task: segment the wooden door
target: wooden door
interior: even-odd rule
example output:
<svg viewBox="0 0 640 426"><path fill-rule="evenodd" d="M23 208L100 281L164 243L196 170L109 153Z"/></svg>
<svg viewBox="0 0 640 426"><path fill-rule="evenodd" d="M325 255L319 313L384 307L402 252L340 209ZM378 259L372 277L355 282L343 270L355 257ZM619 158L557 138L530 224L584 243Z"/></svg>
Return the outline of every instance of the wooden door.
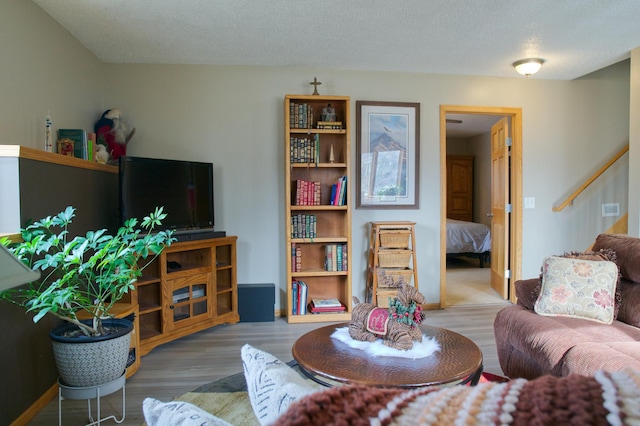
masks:
<svg viewBox="0 0 640 426"><path fill-rule="evenodd" d="M509 267L509 210L507 206L510 202L509 195L510 190L509 179L510 175L509 162L509 123L508 118L504 117L491 128L491 180L492 184L491 199L491 212L492 216L491 227L492 246L491 251L491 287L505 299L509 298L508 289L509 278L507 274Z"/></svg>
<svg viewBox="0 0 640 426"><path fill-rule="evenodd" d="M447 218L471 222L473 221L473 172L473 156L467 156L447 155Z"/></svg>

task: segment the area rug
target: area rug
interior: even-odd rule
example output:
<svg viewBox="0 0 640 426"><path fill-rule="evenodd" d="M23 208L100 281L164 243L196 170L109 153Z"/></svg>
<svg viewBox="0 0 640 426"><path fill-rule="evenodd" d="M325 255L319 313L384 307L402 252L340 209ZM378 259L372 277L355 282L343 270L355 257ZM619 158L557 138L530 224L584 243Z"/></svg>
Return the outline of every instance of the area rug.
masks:
<svg viewBox="0 0 640 426"><path fill-rule="evenodd" d="M192 391L186 393L175 399L194 404L208 412L213 414L236 426L252 426L260 424L253 412L248 395L244 373L241 372L218 380L199 387ZM483 373L480 382L489 382L491 381L502 382L509 380L503 377L489 373ZM291 361L287 364L293 368L301 374L295 361Z"/></svg>

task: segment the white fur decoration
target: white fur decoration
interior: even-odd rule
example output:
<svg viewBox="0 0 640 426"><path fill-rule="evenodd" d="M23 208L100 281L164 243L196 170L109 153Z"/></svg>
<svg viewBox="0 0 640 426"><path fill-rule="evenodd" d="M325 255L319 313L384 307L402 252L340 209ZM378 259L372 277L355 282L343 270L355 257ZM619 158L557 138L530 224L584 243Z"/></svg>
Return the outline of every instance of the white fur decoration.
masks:
<svg viewBox="0 0 640 426"><path fill-rule="evenodd" d="M389 347L384 344L381 339L371 342L358 341L352 338L349 333L349 327L342 327L335 330L331 337L348 345L349 347L365 351L369 356L385 356L415 359L424 358L430 356L441 349L440 345L435 338L424 335L421 343L414 340L412 349L408 350L402 350Z"/></svg>

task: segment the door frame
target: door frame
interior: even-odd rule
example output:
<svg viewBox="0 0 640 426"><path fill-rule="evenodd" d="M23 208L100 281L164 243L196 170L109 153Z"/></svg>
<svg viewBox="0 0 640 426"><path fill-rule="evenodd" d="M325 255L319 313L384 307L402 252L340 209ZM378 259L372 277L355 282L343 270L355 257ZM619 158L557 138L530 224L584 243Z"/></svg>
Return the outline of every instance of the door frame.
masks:
<svg viewBox="0 0 640 426"><path fill-rule="evenodd" d="M498 107L464 106L459 105L440 105L440 197L441 201L440 218L440 308L446 308L446 190L447 186L446 175L446 114L466 114L506 116L510 118L510 134L512 140L510 170L510 198L512 210L509 222L510 230L509 240L510 244L509 251L510 278L509 285L509 299L512 303L516 302L514 283L521 278L522 232L522 108Z"/></svg>

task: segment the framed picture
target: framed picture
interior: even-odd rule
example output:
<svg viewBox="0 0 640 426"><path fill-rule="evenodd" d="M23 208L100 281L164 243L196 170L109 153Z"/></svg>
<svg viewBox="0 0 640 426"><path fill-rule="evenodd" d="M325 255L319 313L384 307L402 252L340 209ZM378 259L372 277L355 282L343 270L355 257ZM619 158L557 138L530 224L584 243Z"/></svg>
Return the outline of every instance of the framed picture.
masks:
<svg viewBox="0 0 640 426"><path fill-rule="evenodd" d="M420 103L356 101L356 164L356 208L387 209L417 209L419 205L419 135Z"/></svg>
<svg viewBox="0 0 640 426"><path fill-rule="evenodd" d="M57 141L57 153L67 156L69 156L73 157L74 155L74 141L68 138L64 138L62 139Z"/></svg>

